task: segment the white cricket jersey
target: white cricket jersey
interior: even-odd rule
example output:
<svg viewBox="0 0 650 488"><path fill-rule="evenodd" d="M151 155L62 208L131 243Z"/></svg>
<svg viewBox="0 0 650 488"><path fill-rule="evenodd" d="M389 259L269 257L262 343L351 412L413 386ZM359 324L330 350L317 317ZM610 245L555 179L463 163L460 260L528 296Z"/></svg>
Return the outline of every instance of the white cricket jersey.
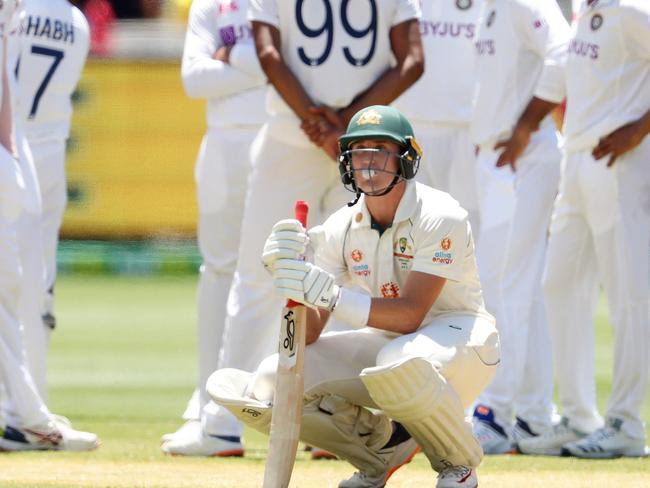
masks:
<svg viewBox="0 0 650 488"><path fill-rule="evenodd" d="M420 12L417 0L250 0L249 19L275 26L281 32L282 54L285 62L300 82L314 103L326 105L336 109L348 106L356 96L371 86L391 65L393 58L389 35L392 27L408 20L419 18ZM271 115L292 112L275 90L271 88L267 106Z"/></svg>
<svg viewBox="0 0 650 488"><path fill-rule="evenodd" d="M79 80L89 50L89 29L87 21L79 9L73 6L66 0L23 0L19 17L20 25L16 34L11 37L10 43L17 43L11 49L16 51L17 61L14 68L18 81L15 121L29 138L45 139L54 138L68 138L72 111L71 96Z"/></svg>
<svg viewBox="0 0 650 488"><path fill-rule="evenodd" d="M425 55L425 72L419 80L393 103L412 123L429 122L448 124L467 124L472 118L472 100L475 82L475 47L476 27L483 0L430 0L422 4L422 16L420 20L420 29Z"/></svg>
<svg viewBox="0 0 650 488"><path fill-rule="evenodd" d="M558 90L540 90L535 94L541 98L553 101L560 99L566 94L567 102L564 127L565 149L570 152L594 148L600 139L620 127L641 117L650 109L650 0L597 0L589 4L583 3L573 27L573 37L569 44L566 65L566 84L560 86Z"/></svg>
<svg viewBox="0 0 650 488"><path fill-rule="evenodd" d="M309 232L315 245L315 263L335 275L337 283L364 291L374 297L397 298L404 288L410 271L432 274L447 279L442 291L423 321L423 325L442 315L471 314L493 319L485 310L474 253L474 244L467 218L467 212L448 194L410 180L399 205L393 224L381 234L371 226L371 220L363 195L356 205L342 208L327 219L325 223Z"/></svg>
<svg viewBox="0 0 650 488"><path fill-rule="evenodd" d="M473 143L484 144L509 136L519 117L530 100L536 88L543 86L555 87L562 84L562 67L570 34L569 26L555 0L485 0L483 11L480 18L476 47L478 56L477 63L477 85L474 114L471 126ZM555 130L549 117L542 125L539 132Z"/></svg>
<svg viewBox="0 0 650 488"><path fill-rule="evenodd" d="M266 79L257 59L250 24L247 19L248 0L194 0L191 6L184 48L182 66L182 78L186 92L190 97L207 99L207 122L209 127L219 127L235 125L261 125L265 120L264 101ZM212 59L218 49L225 46L231 47L228 63Z"/></svg>

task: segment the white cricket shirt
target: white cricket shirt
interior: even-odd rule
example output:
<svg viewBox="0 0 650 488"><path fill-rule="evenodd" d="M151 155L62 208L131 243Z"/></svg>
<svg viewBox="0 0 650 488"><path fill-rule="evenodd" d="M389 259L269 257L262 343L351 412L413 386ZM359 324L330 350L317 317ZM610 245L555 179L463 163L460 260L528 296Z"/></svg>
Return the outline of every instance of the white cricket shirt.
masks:
<svg viewBox="0 0 650 488"><path fill-rule="evenodd" d="M16 66L10 66L15 72L18 82L17 91L15 95L16 105L15 119L17 126L23 129L26 136L31 139L66 139L69 134L72 111L71 97L79 80L89 50L89 29L87 21L79 9L73 6L66 0L23 0L19 17L19 29L10 39L11 49L17 58Z"/></svg>
<svg viewBox="0 0 650 488"><path fill-rule="evenodd" d="M344 207L327 219L325 223L309 231L315 246L315 264L334 274L337 283L363 291L374 297L398 298L411 270L436 275L447 279L442 291L423 321L424 326L434 318L445 315L472 314L494 320L485 310L474 253L474 244L467 218L467 212L448 194L410 180L396 213L393 224L381 234L371 226L371 220L363 195L357 204L351 207Z"/></svg>
<svg viewBox="0 0 650 488"><path fill-rule="evenodd" d="M556 87L563 83L562 68L570 35L569 26L555 0L485 0L479 24L476 46L477 54L477 85L474 114L472 119L471 130L473 142L481 145L509 136L516 122L538 87ZM555 130L551 120L547 119L542 125L539 132Z"/></svg>
<svg viewBox="0 0 650 488"><path fill-rule="evenodd" d="M555 90L537 90L536 95L540 98L553 101L561 100L566 93L567 103L564 130L566 151L572 152L590 149L596 146L600 138L620 127L639 118L650 109L650 0L596 0L590 4L583 3L573 27L573 36L568 47L568 58L566 62L566 83Z"/></svg>
<svg viewBox="0 0 650 488"><path fill-rule="evenodd" d="M273 25L281 31L282 53L285 62L300 82L314 103L327 105L336 109L349 105L356 96L371 86L391 65L393 58L389 36L390 29L397 24L421 16L417 0L304 0L250 0L249 19ZM291 113L290 109L273 88L270 89L267 108L271 115Z"/></svg>
<svg viewBox="0 0 650 488"><path fill-rule="evenodd" d="M426 68L422 77L393 103L412 123L423 122L460 125L469 123L472 115L472 101L476 76L475 69L475 49L476 27L483 0L430 0L422 4L422 16L420 20L420 30L425 54Z"/></svg>
<svg viewBox="0 0 650 488"><path fill-rule="evenodd" d="M207 123L210 128L236 125L260 125L265 121L264 100L266 78L257 59L250 24L247 19L248 2L244 0L195 0L191 6L184 48L182 66L182 78L186 92L190 97L207 99ZM232 46L228 64L212 58L218 49L225 46Z"/></svg>

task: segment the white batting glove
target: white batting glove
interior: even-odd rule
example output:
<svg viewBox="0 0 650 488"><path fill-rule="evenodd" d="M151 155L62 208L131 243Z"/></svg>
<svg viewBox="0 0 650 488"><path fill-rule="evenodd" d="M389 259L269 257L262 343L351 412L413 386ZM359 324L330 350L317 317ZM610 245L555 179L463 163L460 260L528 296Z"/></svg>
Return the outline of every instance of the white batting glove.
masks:
<svg viewBox="0 0 650 488"><path fill-rule="evenodd" d="M298 220L292 219L286 219L278 222L274 225L270 234L265 243L262 257L262 261L266 269L273 273L274 267L277 260L284 259L291 259L298 260L305 254L309 240L306 230Z"/></svg>
<svg viewBox="0 0 650 488"><path fill-rule="evenodd" d="M285 298L293 300L313 308L323 308L331 311L334 307L338 298L340 289L334 282L334 276L328 272L310 263L301 260L285 259L275 261L273 275L276 292Z"/></svg>

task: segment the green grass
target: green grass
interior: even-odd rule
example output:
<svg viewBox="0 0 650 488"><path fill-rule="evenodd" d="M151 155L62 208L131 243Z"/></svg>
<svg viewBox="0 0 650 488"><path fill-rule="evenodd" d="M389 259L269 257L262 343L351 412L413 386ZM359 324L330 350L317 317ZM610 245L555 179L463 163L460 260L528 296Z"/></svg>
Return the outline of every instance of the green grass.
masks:
<svg viewBox="0 0 650 488"><path fill-rule="evenodd" d="M192 390L195 379L195 277L187 276L169 278L153 277L136 278L91 276L62 276L57 285L57 303L59 327L52 338L50 362L50 407L55 412L70 417L76 427L97 432L104 444L93 453L42 452L0 455L0 487L251 487L261 486L266 439L256 433L246 431L247 455L244 459L191 459L166 457L159 451L159 439L163 433L175 430L180 424L179 417ZM650 486L650 460L631 459L595 462L572 459L536 458L520 456L487 457L480 469L481 487L577 487ZM353 470L344 462L311 462L300 452L291 487L333 487ZM611 363L611 334L607 325L605 303L598 307L598 335L597 368L600 407L604 410L610 387ZM399 471L388 484L392 487L434 486L435 478L423 456L419 455L409 466ZM643 419L650 418L650 405L646 402Z"/></svg>

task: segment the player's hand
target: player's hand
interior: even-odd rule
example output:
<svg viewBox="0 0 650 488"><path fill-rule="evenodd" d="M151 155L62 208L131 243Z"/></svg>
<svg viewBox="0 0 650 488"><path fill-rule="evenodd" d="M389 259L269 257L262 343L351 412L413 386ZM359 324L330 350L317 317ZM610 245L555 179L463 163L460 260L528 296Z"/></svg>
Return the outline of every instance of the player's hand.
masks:
<svg viewBox="0 0 650 488"><path fill-rule="evenodd" d="M530 140L530 131L526 128L518 125L513 132L512 136L507 140L499 141L494 147L495 150L503 149L496 163L496 167L502 167L507 165L511 166L513 172L516 172L516 162L527 147Z"/></svg>
<svg viewBox="0 0 650 488"><path fill-rule="evenodd" d="M309 116L302 121L301 127L310 140L310 141L319 146L322 146L327 134L334 129L343 131L343 124L338 114L332 109L326 106L320 106L318 107L310 107L309 112Z"/></svg>
<svg viewBox="0 0 650 488"><path fill-rule="evenodd" d="M635 121L617 129L610 134L600 139L598 145L593 149L592 154L595 159L599 160L609 155L607 167L612 167L618 157L633 149L641 143L646 134L643 127L639 121Z"/></svg>
<svg viewBox="0 0 650 488"><path fill-rule="evenodd" d="M328 272L310 263L300 260L282 259L275 262L273 274L276 292L285 298L293 300L313 308L320 308L332 311L339 294L339 288L334 282L334 276Z"/></svg>
<svg viewBox="0 0 650 488"><path fill-rule="evenodd" d="M230 53L232 49L232 45L227 45L229 46L223 46L218 49L217 50L214 55L213 58L214 59L225 63L229 63L229 59Z"/></svg>
<svg viewBox="0 0 650 488"><path fill-rule="evenodd" d="M262 261L265 267L269 272L273 273L276 262L281 259L290 259L297 260L302 258L306 251L309 240L309 238L306 230L298 220L292 219L286 219L278 222L274 225L270 234L265 243L262 257Z"/></svg>

